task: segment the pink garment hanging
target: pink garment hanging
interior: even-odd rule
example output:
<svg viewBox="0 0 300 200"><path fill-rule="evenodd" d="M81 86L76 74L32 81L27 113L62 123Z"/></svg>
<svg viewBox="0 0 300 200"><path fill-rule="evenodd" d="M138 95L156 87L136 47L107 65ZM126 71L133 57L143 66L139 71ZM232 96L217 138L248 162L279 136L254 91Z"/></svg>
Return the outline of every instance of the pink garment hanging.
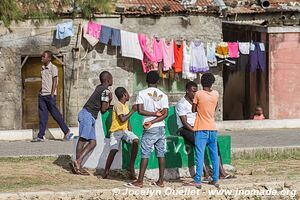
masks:
<svg viewBox="0 0 300 200"><path fill-rule="evenodd" d="M239 50L238 43L236 42L228 42L229 57L232 58L238 58L239 56Z"/></svg>
<svg viewBox="0 0 300 200"><path fill-rule="evenodd" d="M87 34L89 34L89 35L94 37L98 39L100 38L101 26L100 24L95 23L91 21L89 21L87 27Z"/></svg>
<svg viewBox="0 0 300 200"><path fill-rule="evenodd" d="M168 45L164 39L163 40L163 64L164 62L163 69L165 71L167 71L171 69L173 64L174 64L175 60L174 59L174 54L173 41L172 39Z"/></svg>
<svg viewBox="0 0 300 200"><path fill-rule="evenodd" d="M161 62L163 58L163 40L165 39L160 39L159 43L154 36L153 38L153 45L154 53L156 57L156 61L159 62Z"/></svg>
<svg viewBox="0 0 300 200"><path fill-rule="evenodd" d="M148 38L144 35L139 33L138 36L139 41L141 48L143 52L143 56L142 65L144 73L146 73L152 70L158 70L158 65L156 61L156 59L153 48L153 41Z"/></svg>

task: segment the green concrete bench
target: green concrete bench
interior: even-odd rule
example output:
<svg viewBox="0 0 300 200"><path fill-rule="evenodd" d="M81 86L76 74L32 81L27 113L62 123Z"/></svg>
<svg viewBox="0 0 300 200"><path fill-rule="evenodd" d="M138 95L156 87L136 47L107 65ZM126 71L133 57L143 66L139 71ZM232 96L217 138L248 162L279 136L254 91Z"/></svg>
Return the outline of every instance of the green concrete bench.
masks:
<svg viewBox="0 0 300 200"><path fill-rule="evenodd" d="M167 118L165 119L166 125L166 131L167 153L165 154L166 160L166 168L176 168L189 167L194 166L195 162L195 153L194 149L191 144L185 143L184 139L176 134L177 128L175 108L172 105L169 109L169 113ZM222 158L223 164L231 164L231 139L230 135L218 135L218 141ZM140 138L141 138L143 132L142 121L142 116L135 112L130 119L130 122L134 133ZM122 167L124 170L128 166L130 159L131 146L124 141L122 144ZM108 132L111 122L111 110L105 113L102 117L103 124L103 128L107 138L109 138L109 134ZM152 152L148 165L148 169L153 169L158 168L158 162L155 156L155 152ZM139 168L139 164L141 156L139 151L135 164L135 168ZM210 163L208 152L206 154Z"/></svg>

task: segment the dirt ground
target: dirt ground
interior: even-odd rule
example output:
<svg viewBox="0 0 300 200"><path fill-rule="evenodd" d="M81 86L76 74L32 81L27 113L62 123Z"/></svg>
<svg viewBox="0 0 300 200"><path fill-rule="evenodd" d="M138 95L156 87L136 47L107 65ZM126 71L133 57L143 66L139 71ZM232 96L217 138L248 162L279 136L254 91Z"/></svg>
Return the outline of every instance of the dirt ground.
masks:
<svg viewBox="0 0 300 200"><path fill-rule="evenodd" d="M82 176L72 174L69 165L70 157L62 156L64 157L41 157L7 158L0 158L0 193L48 191L65 191L88 190L93 189L97 190L102 189L109 189L118 188L125 189L124 183L129 182L124 175L120 173L114 174L112 173L109 180L102 179L95 170L90 170L90 176ZM233 165L236 169L236 178L221 181L221 187L228 188L251 187L256 184L273 183L283 183L285 188L293 188L300 192L300 152L295 152L287 156L278 155L268 156L255 156L249 157L242 155L233 157ZM182 187L183 183L192 180L190 177L177 180L170 180L165 183L166 186L174 188L178 187ZM145 185L149 184L150 180L146 180ZM209 187L204 184L204 188Z"/></svg>

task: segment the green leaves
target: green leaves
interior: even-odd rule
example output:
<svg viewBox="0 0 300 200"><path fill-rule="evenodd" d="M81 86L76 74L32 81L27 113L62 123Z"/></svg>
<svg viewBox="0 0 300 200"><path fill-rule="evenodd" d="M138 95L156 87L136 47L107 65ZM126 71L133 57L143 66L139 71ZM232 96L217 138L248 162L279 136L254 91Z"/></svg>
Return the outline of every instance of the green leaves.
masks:
<svg viewBox="0 0 300 200"><path fill-rule="evenodd" d="M0 18L8 28L12 21L23 21L29 19L37 19L40 21L47 19L54 20L60 18L62 14L68 14L72 17L81 17L86 19L90 19L94 18L94 13L102 13L109 14L112 8L112 0L0 0ZM62 13L64 8L68 8L66 7L73 8L70 13Z"/></svg>
<svg viewBox="0 0 300 200"><path fill-rule="evenodd" d="M0 3L0 20L2 20L3 21L5 26L8 27L10 24L12 20L14 20L18 21L23 19L23 15L21 11L18 7L15 1L7 0L1 0Z"/></svg>
<svg viewBox="0 0 300 200"><path fill-rule="evenodd" d="M76 6L82 18L86 18L89 19L94 18L94 14L98 12L99 13L110 13L112 6L112 1L110 0L77 0L76 2Z"/></svg>

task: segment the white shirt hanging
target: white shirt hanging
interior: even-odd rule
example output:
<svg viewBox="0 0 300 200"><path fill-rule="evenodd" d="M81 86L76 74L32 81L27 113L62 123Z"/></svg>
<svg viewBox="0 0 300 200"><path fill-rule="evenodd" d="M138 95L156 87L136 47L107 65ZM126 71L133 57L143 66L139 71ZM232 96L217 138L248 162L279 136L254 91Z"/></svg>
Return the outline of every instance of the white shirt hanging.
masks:
<svg viewBox="0 0 300 200"><path fill-rule="evenodd" d="M185 41L183 43L183 65L182 78L184 79L188 79L192 81L197 78L197 74L190 72L190 64L191 56L190 56L191 54L189 46L187 45Z"/></svg>
<svg viewBox="0 0 300 200"><path fill-rule="evenodd" d="M217 62L216 53L215 54L216 50L216 44L215 42L209 43L208 41L207 46L207 59L209 66L217 66Z"/></svg>
<svg viewBox="0 0 300 200"><path fill-rule="evenodd" d="M121 52L122 56L127 57L139 59L139 60L143 60L143 53L139 43L138 36L138 34L137 33L129 32L122 30L121 31Z"/></svg>
<svg viewBox="0 0 300 200"><path fill-rule="evenodd" d="M191 42L190 49L191 47L191 56L190 71L195 73L204 72L208 71L209 69L207 58L205 54L204 46L203 43L199 42L195 43L196 42Z"/></svg>

